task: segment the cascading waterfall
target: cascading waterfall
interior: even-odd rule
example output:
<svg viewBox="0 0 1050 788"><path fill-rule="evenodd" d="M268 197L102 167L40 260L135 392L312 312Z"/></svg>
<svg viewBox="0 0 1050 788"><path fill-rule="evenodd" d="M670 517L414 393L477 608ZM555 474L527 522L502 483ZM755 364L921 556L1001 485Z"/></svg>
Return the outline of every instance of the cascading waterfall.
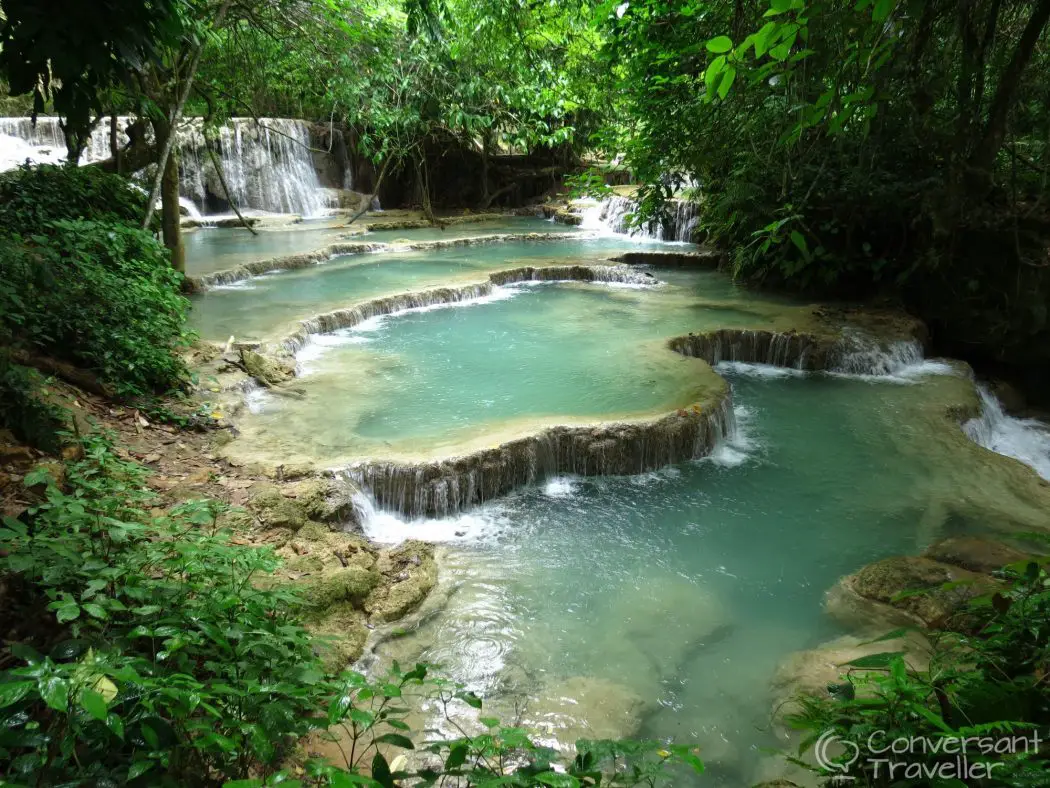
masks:
<svg viewBox="0 0 1050 788"><path fill-rule="evenodd" d="M298 214L309 217L323 215L328 203L312 158L309 128L305 121L279 118L235 118L216 131L214 146L234 202L242 210ZM230 211L226 195L207 150L200 120L191 119L177 132L180 160L180 201L190 216L199 219L202 215ZM11 169L29 160L33 163L59 163L65 160L66 152L64 137L57 117L39 117L34 125L29 117L0 117L0 171ZM109 123L102 122L93 130L80 160L82 165L105 160L111 156ZM128 117L118 117L121 130L133 120Z"/></svg>
<svg viewBox="0 0 1050 788"><path fill-rule="evenodd" d="M213 144L234 203L240 208L269 212L298 214L309 217L321 215L328 206L311 156L309 128L303 120L272 118L253 119L235 118L215 132ZM208 151L200 123L192 123L179 131L177 137L180 153L180 191L206 212L229 210L226 195Z"/></svg>
<svg viewBox="0 0 1050 788"><path fill-rule="evenodd" d="M1015 418L1006 413L998 399L985 386L978 386L982 407L981 415L966 422L963 426L965 432L974 442L996 453L1011 457L1033 468L1042 478L1050 480L1050 426L1034 419Z"/></svg>
<svg viewBox="0 0 1050 788"><path fill-rule="evenodd" d="M649 422L612 424L589 427L551 427L536 434L468 455L444 460L417 463L365 462L346 469L353 480L371 495L375 505L410 517L450 515L497 498L514 489L565 474L597 476L638 474L709 455L718 445L733 436L736 424L728 385L716 401L677 411Z"/></svg>
<svg viewBox="0 0 1050 788"><path fill-rule="evenodd" d="M922 344L915 340L905 340L886 343L882 343L871 336L845 328L832 350L826 368L831 371L860 375L892 375L923 362L924 356Z"/></svg>
<svg viewBox="0 0 1050 788"><path fill-rule="evenodd" d="M640 226L631 226L630 217L637 209L637 203L630 198L614 195L603 199L596 205L584 212L584 217L581 227L588 229L596 229L603 228L610 231L635 237L666 241L685 242L693 242L696 228L699 221L699 206L693 202L679 199L671 200L669 214L664 221L652 221Z"/></svg>

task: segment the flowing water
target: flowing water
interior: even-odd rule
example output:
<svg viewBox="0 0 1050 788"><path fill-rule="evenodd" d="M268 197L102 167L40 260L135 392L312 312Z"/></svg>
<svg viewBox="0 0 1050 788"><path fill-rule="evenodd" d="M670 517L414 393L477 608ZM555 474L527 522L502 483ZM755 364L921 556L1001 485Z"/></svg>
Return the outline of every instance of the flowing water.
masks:
<svg viewBox="0 0 1050 788"><path fill-rule="evenodd" d="M699 742L710 767L703 785L746 786L766 774L773 738L770 678L784 657L844 632L823 610L824 593L842 576L884 556L916 553L935 540L962 533L1047 528L1047 490L1031 470L986 450L1018 445L1019 425L989 409L965 431L947 414L976 411L981 403L965 370L949 363L923 361L900 345L880 354L860 340L839 373L809 373L732 362L716 368L731 383L736 429L710 456L638 475L590 478L554 476L452 517L410 519L361 501L367 535L385 543L417 538L443 543L440 584L417 621L398 624L378 644L369 666L424 658L486 697L488 712L528 726L556 744L582 737L649 736ZM495 286L470 303L405 310L311 339L298 353L302 375L283 396L257 395L229 451L279 462L307 459L337 467L351 457L441 457L465 443L488 446L548 423L573 423L666 411L703 398L718 380L705 363L670 352L663 343L669 336L721 327L781 329L805 323L808 308L742 291L716 272L653 268L659 284L629 286L574 282ZM616 238L581 241L518 243L359 257L251 280L239 289L212 291L197 299L195 317L204 333L280 336L290 322L341 304L452 282L481 281L492 271L541 262L596 262L633 243Z"/></svg>

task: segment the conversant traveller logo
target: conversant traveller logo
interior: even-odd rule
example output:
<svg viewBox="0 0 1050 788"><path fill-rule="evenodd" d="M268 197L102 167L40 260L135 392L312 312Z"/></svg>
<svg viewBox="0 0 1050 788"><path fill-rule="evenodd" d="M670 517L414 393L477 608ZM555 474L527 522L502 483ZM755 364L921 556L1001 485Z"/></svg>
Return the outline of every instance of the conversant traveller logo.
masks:
<svg viewBox="0 0 1050 788"><path fill-rule="evenodd" d="M997 769L1005 767L1007 758L1017 755L1038 753L1043 740L1037 731L1018 734L975 736L894 736L882 730L873 731L865 740L858 743L829 730L824 732L813 746L816 765L830 775L833 783L851 783L862 773L873 779L900 780L956 780L965 782L988 779L994 776Z"/></svg>

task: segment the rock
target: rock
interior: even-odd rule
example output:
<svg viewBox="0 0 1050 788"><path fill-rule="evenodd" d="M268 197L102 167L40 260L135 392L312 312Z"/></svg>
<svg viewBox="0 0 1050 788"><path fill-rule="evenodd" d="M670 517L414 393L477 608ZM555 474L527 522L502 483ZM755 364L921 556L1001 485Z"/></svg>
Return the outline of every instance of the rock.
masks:
<svg viewBox="0 0 1050 788"><path fill-rule="evenodd" d="M962 616L968 603L973 599L994 590L997 584L987 576L925 558L906 556L886 559L869 565L840 581L844 588L865 599L887 605L906 614L921 625L933 629L964 625ZM925 590L929 592L895 599L900 592ZM946 583L964 583L949 589L940 588Z"/></svg>
<svg viewBox="0 0 1050 788"><path fill-rule="evenodd" d="M221 528L227 528L236 531L242 531L250 529L254 524L254 519L249 512L241 508L232 508L218 516L217 525Z"/></svg>
<svg viewBox="0 0 1050 788"><path fill-rule="evenodd" d="M346 567L321 576L310 584L307 590L307 597L312 606L321 610L327 610L342 602L350 602L356 605L361 603L381 581L379 572L358 567Z"/></svg>
<svg viewBox="0 0 1050 788"><path fill-rule="evenodd" d="M282 527L297 530L305 524L308 518L305 506L297 500L285 497L275 485L264 483L260 483L253 488L253 493L249 498L248 507L256 516L264 527Z"/></svg>
<svg viewBox="0 0 1050 788"><path fill-rule="evenodd" d="M975 572L988 574L999 570L1009 564L1016 563L1031 558L1028 554L995 540L978 537L953 537L933 544L923 553L923 557L939 562L952 565Z"/></svg>
<svg viewBox="0 0 1050 788"><path fill-rule="evenodd" d="M316 653L322 658L326 668L332 671L341 671L360 658L368 635L364 614L350 603L340 603L324 611L323 616L311 624L310 628L315 636L312 642Z"/></svg>
<svg viewBox="0 0 1050 788"><path fill-rule="evenodd" d="M373 622L389 622L399 619L420 605L437 582L437 569L432 545L413 540L409 540L389 551L382 553L376 563L376 567L384 576L382 583L365 603L365 608Z"/></svg>
<svg viewBox="0 0 1050 788"><path fill-rule="evenodd" d="M240 359L246 371L261 384L268 387L274 386L284 382L295 376L294 362L265 355L253 350L242 347L239 351Z"/></svg>
<svg viewBox="0 0 1050 788"><path fill-rule="evenodd" d="M786 715L800 711L793 699L799 695L830 698L829 687L841 683L851 670L847 663L872 654L901 651L905 653L905 662L914 669L921 670L928 666L928 640L920 633L913 631L895 640L871 642L868 638L851 635L843 636L815 648L790 654L779 664L771 682L774 719L782 722ZM776 732L784 739L788 738L786 730L781 728Z"/></svg>
<svg viewBox="0 0 1050 788"><path fill-rule="evenodd" d="M325 523L357 523L356 513L353 505L351 487L347 484L340 484L333 479L311 478L289 485L282 489L282 494L294 498L302 504L307 515L310 519Z"/></svg>
<svg viewBox="0 0 1050 788"><path fill-rule="evenodd" d="M1023 392L1012 384L1002 380L995 380L990 383L990 387L991 391L1001 404L1004 410L1009 413L1015 415L1024 411L1027 406L1027 401Z"/></svg>

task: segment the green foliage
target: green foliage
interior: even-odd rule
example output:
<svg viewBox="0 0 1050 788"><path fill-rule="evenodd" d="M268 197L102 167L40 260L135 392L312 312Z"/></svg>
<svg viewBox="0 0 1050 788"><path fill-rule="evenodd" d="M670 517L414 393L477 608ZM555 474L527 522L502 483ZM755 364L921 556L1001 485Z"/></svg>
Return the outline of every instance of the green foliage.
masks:
<svg viewBox="0 0 1050 788"><path fill-rule="evenodd" d="M67 420L66 415L61 408L46 401L41 395L43 380L34 370L12 363L7 353L0 350L0 427L10 430L16 438L45 451L56 451L59 445L58 434L65 428Z"/></svg>
<svg viewBox="0 0 1050 788"><path fill-rule="evenodd" d="M910 746L907 752L871 752L870 741L879 749L898 739L919 742L973 738L967 756L970 762L994 764L992 785L1044 786L1050 778L1050 763L1035 745L1033 735L1042 735L1050 721L1050 696L1044 686L1050 665L1050 575L1037 563L1024 562L1004 569L1004 590L973 601L966 632L943 633L933 639L928 669L911 669L898 651L876 654L848 663L847 683L833 687L830 698L799 697L800 711L789 718L789 722L803 733L800 755L828 736L858 745L860 757L854 764L852 747L831 762L836 765L818 771L833 785L845 772L856 786L898 785L906 765L917 764L931 775L945 763L950 770L959 756L949 748ZM977 738L1001 743L999 751L982 752ZM914 778L909 785L955 785L963 782L923 782ZM896 778L891 778L888 763L898 763ZM903 630L885 635L887 640L902 636ZM868 758L890 759L877 765Z"/></svg>
<svg viewBox="0 0 1050 788"><path fill-rule="evenodd" d="M154 57L163 46L176 42L183 33L180 13L187 4L184 0L155 0L145 3L134 0L110 0L88 3L77 0L52 0L42 3L31 0L3 0L0 31L0 68L5 76L12 95L33 95L35 113L44 112L46 101L51 100L56 112L63 116L68 148L75 162L87 140L94 121L102 112L101 97L106 90L129 79L132 70Z"/></svg>
<svg viewBox="0 0 1050 788"><path fill-rule="evenodd" d="M168 253L147 233L119 224L81 220L47 222L40 231L22 239L0 238L0 335L17 345L92 370L120 396L133 396L178 387L188 375L183 363L174 351L186 338L185 322L188 302L179 292L182 277L168 266Z"/></svg>
<svg viewBox="0 0 1050 788"><path fill-rule="evenodd" d="M1045 2L1002 3L986 0L962 4L941 0L773 0L670 3L664 0L606 4L598 13L607 38L602 54L615 80L616 111L600 142L609 154L622 155L642 183L641 214L651 217L684 183L699 183L703 191L703 229L710 240L730 251L732 270L741 279L818 294L854 297L880 292L899 296L938 330L971 349L984 345L986 355L1017 360L1040 358L1050 326L1045 306L1050 281L1044 264L1050 229L1044 209L1050 191L1045 162L1050 129L1045 74L1050 65L1047 43L1050 8Z"/></svg>
<svg viewBox="0 0 1050 788"><path fill-rule="evenodd" d="M0 174L0 235L25 236L42 233L49 222L66 219L84 219L101 222L123 223L134 226L140 223L146 211L147 196L122 177L104 172L97 167L80 167L40 165L31 167L23 166Z"/></svg>
<svg viewBox="0 0 1050 788"><path fill-rule="evenodd" d="M557 772L555 753L534 744L524 731L482 717L488 733L416 744L405 720L411 703L432 695L455 727L455 710L481 710L481 699L448 682L430 677L424 664L374 679L355 672L326 673L301 622L302 602L295 592L274 584L270 575L279 563L271 549L233 545L215 523L221 507L209 501L190 501L157 516L143 467L119 459L103 438L85 439L83 459L69 464L63 486L41 469L27 475L26 487L46 486L46 497L21 519L5 518L0 533L0 566L7 591L0 603L15 632L0 680L0 767L10 784L228 785L232 788L267 785L431 785L447 775L466 785L652 785L677 765L699 771L703 766L690 749L646 743L580 742L577 757ZM340 766L300 758L296 744L309 733L341 741L346 763ZM437 768L404 769L387 755L394 749L412 750L422 745L437 758Z"/></svg>

